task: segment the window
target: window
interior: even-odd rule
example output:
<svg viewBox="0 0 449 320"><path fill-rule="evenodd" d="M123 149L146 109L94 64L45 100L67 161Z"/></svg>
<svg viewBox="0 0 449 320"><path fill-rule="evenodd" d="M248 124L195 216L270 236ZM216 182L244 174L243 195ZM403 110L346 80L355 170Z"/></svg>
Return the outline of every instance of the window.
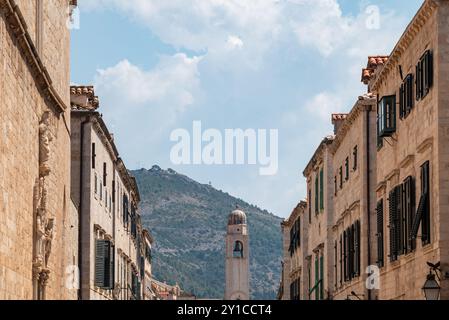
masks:
<svg viewBox="0 0 449 320"><path fill-rule="evenodd" d="M360 267L361 255L360 248L361 232L360 221L357 221L345 230L340 238L340 268L341 272L340 277L341 284L343 279L342 274L344 275L344 281L350 281L356 277L360 276Z"/></svg>
<svg viewBox="0 0 449 320"><path fill-rule="evenodd" d="M343 262L344 258L343 253L343 235L341 235L340 238L339 242L340 256L340 261L339 259L340 267L340 285L344 284L343 283L343 272L344 274L343 267Z"/></svg>
<svg viewBox="0 0 449 320"><path fill-rule="evenodd" d="M433 85L433 54L429 49L421 58L416 67L416 82L415 80L416 88L416 98L418 101L426 97L430 90Z"/></svg>
<svg viewBox="0 0 449 320"><path fill-rule="evenodd" d="M309 194L308 198L308 202L309 218L309 224L311 223L312 215L312 191L310 188L308 194Z"/></svg>
<svg viewBox="0 0 449 320"><path fill-rule="evenodd" d="M296 301L300 300L300 278L297 279L291 283L290 288L290 298L292 301Z"/></svg>
<svg viewBox="0 0 449 320"><path fill-rule="evenodd" d="M338 286L338 276L337 278L338 272L338 265L337 267L338 259L338 248L337 241L335 241L334 244L334 278L334 285L336 289Z"/></svg>
<svg viewBox="0 0 449 320"><path fill-rule="evenodd" d="M320 291L319 289L320 295L320 300L323 300L324 298L324 257L325 256L321 255L320 260L320 278L319 283Z"/></svg>
<svg viewBox="0 0 449 320"><path fill-rule="evenodd" d="M100 201L104 200L103 199L103 185L100 179L99 187L100 185L99 193L100 197Z"/></svg>
<svg viewBox="0 0 449 320"><path fill-rule="evenodd" d="M355 146L353 150L353 171L356 171L358 167L358 146Z"/></svg>
<svg viewBox="0 0 449 320"><path fill-rule="evenodd" d="M110 290L114 289L114 270L115 252L114 247L110 241L104 240L96 240L95 265L95 285L103 289Z"/></svg>
<svg viewBox="0 0 449 320"><path fill-rule="evenodd" d="M122 221L125 227L126 228L128 224L128 218L129 202L128 198L125 193L123 196L123 202L122 200L123 206L122 217Z"/></svg>
<svg viewBox="0 0 449 320"><path fill-rule="evenodd" d="M376 233L377 241L377 264L380 268L384 266L384 233L383 229L384 219L383 215L384 213L383 208L384 204L382 199L377 204L376 212L377 214L377 235Z"/></svg>
<svg viewBox="0 0 449 320"><path fill-rule="evenodd" d="M316 174L315 179L315 214L317 215L319 212L319 178L318 174Z"/></svg>
<svg viewBox="0 0 449 320"><path fill-rule="evenodd" d="M343 169L344 168L340 167L339 172L340 183L339 186L341 190L343 187Z"/></svg>
<svg viewBox="0 0 449 320"><path fill-rule="evenodd" d="M378 104L378 133L379 137L388 137L392 135L396 130L396 98L395 94L390 96L386 96L381 99Z"/></svg>
<svg viewBox="0 0 449 320"><path fill-rule="evenodd" d="M104 202L106 210L108 206L108 193L106 189L105 190L105 196L104 200L106 202Z"/></svg>
<svg viewBox="0 0 449 320"><path fill-rule="evenodd" d="M418 230L421 223L421 233L422 244L426 245L430 243L430 163L426 162L421 168L421 195L418 207L416 214L414 218L412 229L412 239L416 239L418 236Z"/></svg>
<svg viewBox="0 0 449 320"><path fill-rule="evenodd" d="M105 163L103 163L103 186L106 187L107 185L107 164Z"/></svg>
<svg viewBox="0 0 449 320"><path fill-rule="evenodd" d="M319 195L320 199L320 211L323 211L324 209L324 170L323 167L320 171L320 191Z"/></svg>
<svg viewBox="0 0 449 320"><path fill-rule="evenodd" d="M349 157L347 157L345 161L345 181L348 181L349 179Z"/></svg>
<svg viewBox="0 0 449 320"><path fill-rule="evenodd" d="M300 247L300 233L301 235L300 228L300 218L298 218L295 222L290 230L290 243L289 250L291 257L297 249L298 248Z"/></svg>
<svg viewBox="0 0 449 320"><path fill-rule="evenodd" d="M96 147L95 143L92 143L92 156L91 154L92 158L92 168L95 169L96 165Z"/></svg>
<svg viewBox="0 0 449 320"><path fill-rule="evenodd" d="M315 300L319 300L319 280L319 262L318 253L315 258L315 285L314 289L315 293Z"/></svg>
<svg viewBox="0 0 449 320"><path fill-rule="evenodd" d="M403 188L403 193L402 206L403 210L402 215L402 222L403 226L401 227L403 240L403 251L406 253L412 252L415 248L415 241L411 235L411 230L413 226L413 221L415 214L415 179L410 176L404 181Z"/></svg>
<svg viewBox="0 0 449 320"><path fill-rule="evenodd" d="M96 173L95 172L94 179L94 193L97 194L98 192L98 178Z"/></svg>
<svg viewBox="0 0 449 320"><path fill-rule="evenodd" d="M389 194L389 224L390 232L389 230L390 238L390 261L396 261L400 253L400 249L401 245L400 240L401 240L400 233L401 235L400 225L401 227L400 220L400 201L402 190L402 186L396 186Z"/></svg>
<svg viewBox="0 0 449 320"><path fill-rule="evenodd" d="M240 241L236 241L234 245L233 256L235 258L244 258L244 254L243 249L244 251L243 243Z"/></svg>
<svg viewBox="0 0 449 320"><path fill-rule="evenodd" d="M413 75L409 74L404 80L400 88L400 94L399 92L400 100L400 118L403 119L407 117L411 111L413 107L414 98L413 93Z"/></svg>

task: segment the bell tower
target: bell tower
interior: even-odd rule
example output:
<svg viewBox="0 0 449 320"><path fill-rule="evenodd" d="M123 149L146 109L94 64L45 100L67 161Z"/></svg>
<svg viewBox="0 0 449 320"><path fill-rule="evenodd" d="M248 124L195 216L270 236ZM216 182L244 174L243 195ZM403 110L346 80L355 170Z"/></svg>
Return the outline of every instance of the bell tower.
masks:
<svg viewBox="0 0 449 320"><path fill-rule="evenodd" d="M228 220L226 240L226 279L225 300L249 300L249 254L248 233L246 213L238 209L231 213Z"/></svg>

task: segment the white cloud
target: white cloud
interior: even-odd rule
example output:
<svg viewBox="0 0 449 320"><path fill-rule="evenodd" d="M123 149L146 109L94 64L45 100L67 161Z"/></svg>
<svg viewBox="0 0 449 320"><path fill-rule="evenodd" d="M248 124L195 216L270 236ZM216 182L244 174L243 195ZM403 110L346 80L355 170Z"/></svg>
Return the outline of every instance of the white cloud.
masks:
<svg viewBox="0 0 449 320"><path fill-rule="evenodd" d="M235 36L229 36L227 41L228 47L231 50L241 48L244 46L244 43L239 37Z"/></svg>
<svg viewBox="0 0 449 320"><path fill-rule="evenodd" d="M202 57L188 57L184 54L177 54L172 56L163 56L157 66L151 70L144 70L125 59L116 65L103 70L98 70L95 80L96 93L100 98L101 110L104 114L111 131L115 132L122 151L130 159L145 159L145 148L150 142L154 143L165 139L168 135L166 131L178 120L189 107L193 105L201 94L198 65Z"/></svg>
<svg viewBox="0 0 449 320"><path fill-rule="evenodd" d="M308 112L318 117L322 120L330 123L332 113L337 113L342 111L343 105L339 95L333 94L328 93L330 92L323 92L316 95L310 100L306 103L305 107Z"/></svg>

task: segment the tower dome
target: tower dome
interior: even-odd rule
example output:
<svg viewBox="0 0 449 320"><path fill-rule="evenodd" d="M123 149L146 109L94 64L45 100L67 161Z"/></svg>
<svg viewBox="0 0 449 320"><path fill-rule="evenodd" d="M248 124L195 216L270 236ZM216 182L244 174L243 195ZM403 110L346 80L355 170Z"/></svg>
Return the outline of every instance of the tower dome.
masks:
<svg viewBox="0 0 449 320"><path fill-rule="evenodd" d="M234 225L247 224L247 219L246 215L242 210L238 209L234 210L229 216L228 221L228 225Z"/></svg>

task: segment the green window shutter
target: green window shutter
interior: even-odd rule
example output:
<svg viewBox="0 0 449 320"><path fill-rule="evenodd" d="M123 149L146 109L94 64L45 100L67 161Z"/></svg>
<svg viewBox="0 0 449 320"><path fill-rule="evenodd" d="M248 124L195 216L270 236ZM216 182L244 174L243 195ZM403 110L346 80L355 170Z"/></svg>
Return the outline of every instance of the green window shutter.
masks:
<svg viewBox="0 0 449 320"><path fill-rule="evenodd" d="M380 268L384 266L384 238L383 225L384 223L383 200L380 200L377 204L377 235L377 264Z"/></svg>
<svg viewBox="0 0 449 320"><path fill-rule="evenodd" d="M322 255L320 258L320 300L324 300L324 258Z"/></svg>
<svg viewBox="0 0 449 320"><path fill-rule="evenodd" d="M347 263L347 258L348 254L347 243L348 243L347 238L347 233L345 230L343 233L343 269L344 281L346 281L348 280Z"/></svg>
<svg viewBox="0 0 449 320"><path fill-rule="evenodd" d="M344 236L340 235L339 245L340 253L340 261L339 259L340 267L340 285L342 285L343 281L343 237Z"/></svg>
<svg viewBox="0 0 449 320"><path fill-rule="evenodd" d="M398 257L398 249L397 236L398 232L397 227L397 218L398 214L397 209L397 205L398 201L397 196L397 190L395 187L389 194L389 233L390 237L389 241L390 243L390 261L395 261Z"/></svg>
<svg viewBox="0 0 449 320"><path fill-rule="evenodd" d="M315 178L315 213L318 214L319 212L319 178L318 173Z"/></svg>
<svg viewBox="0 0 449 320"><path fill-rule="evenodd" d="M361 242L360 244L361 236L361 230L360 221L356 221L355 226L355 274L356 276L360 276L360 269L361 265L360 256L360 248Z"/></svg>
<svg viewBox="0 0 449 320"><path fill-rule="evenodd" d="M319 281L319 260L318 255L316 255L315 262L315 296L315 300L319 300L319 295L318 286L317 288Z"/></svg>
<svg viewBox="0 0 449 320"><path fill-rule="evenodd" d="M421 168L421 187L422 193L424 200L422 214L422 241L423 245L429 244L431 241L431 222L430 201L431 197L430 182L430 162L426 162Z"/></svg>
<svg viewBox="0 0 449 320"><path fill-rule="evenodd" d="M324 210L324 169L321 169L320 172L320 209L321 211Z"/></svg>
<svg viewBox="0 0 449 320"><path fill-rule="evenodd" d="M102 288L106 286L105 278L106 280L106 266L108 251L107 241L101 240L96 240L95 263L95 286Z"/></svg>

